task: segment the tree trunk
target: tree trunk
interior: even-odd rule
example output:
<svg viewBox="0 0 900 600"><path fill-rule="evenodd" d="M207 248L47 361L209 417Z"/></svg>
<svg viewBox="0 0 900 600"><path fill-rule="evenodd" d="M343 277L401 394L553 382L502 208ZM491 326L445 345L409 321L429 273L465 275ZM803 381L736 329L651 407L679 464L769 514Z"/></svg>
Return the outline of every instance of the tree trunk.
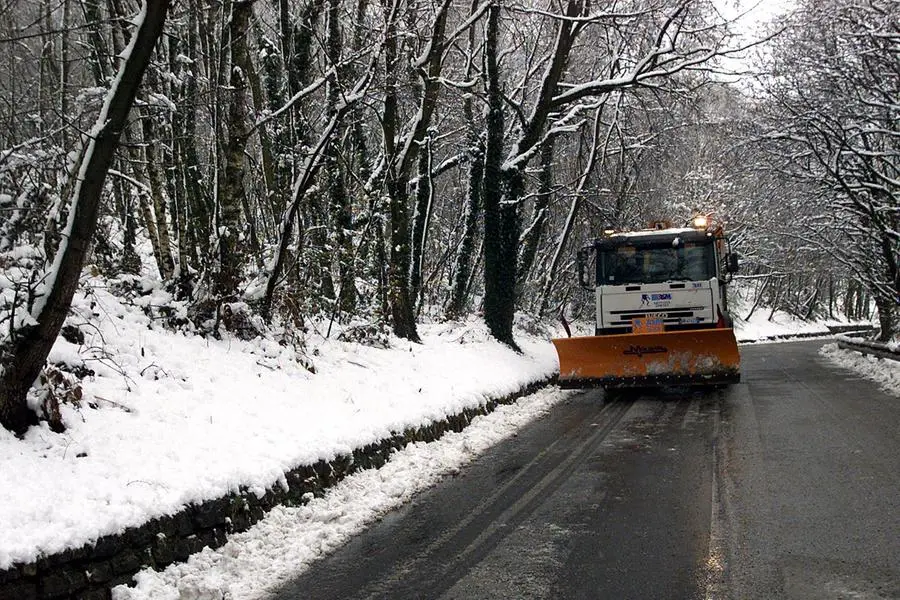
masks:
<svg viewBox="0 0 900 600"><path fill-rule="evenodd" d="M373 270L377 281L378 295L378 305L380 313L385 320L391 312L388 257L385 248L385 220L382 211L383 210L379 205L377 215L373 217L374 221L372 225L374 229L373 243L374 249L374 253ZM376 206L375 201L372 206Z"/></svg>
<svg viewBox="0 0 900 600"><path fill-rule="evenodd" d="M26 393L40 372L65 320L97 222L100 202L106 176L144 72L150 60L154 46L161 35L170 0L144 0L138 29L124 55L124 60L109 92L80 161L70 174L75 183L68 217L67 236L63 238L45 285L46 293L34 307L32 313L35 323L17 332L2 349L4 369L0 381L0 425L20 435L32 424L36 423L36 416L27 406Z"/></svg>
<svg viewBox="0 0 900 600"><path fill-rule="evenodd" d="M453 271L453 284L448 305L445 313L447 318L457 318L464 312L471 274L474 269L473 262L477 255L473 256L477 232L478 218L481 207L481 193L483 181L484 165L484 146L476 137L471 143L477 144L470 147L469 170L463 232Z"/></svg>
<svg viewBox="0 0 900 600"><path fill-rule="evenodd" d="M337 126L341 115L340 114L333 117L321 135L317 144L308 157L293 187L292 197L282 216L279 231L279 239L274 261L270 270L266 275L267 278L261 312L266 319L271 318L271 310L274 298L275 289L278 283L287 260L291 236L302 201L312 186L315 176L321 166L321 160L325 147L329 144Z"/></svg>
<svg viewBox="0 0 900 600"><path fill-rule="evenodd" d="M155 246L158 250L158 266L162 280L166 281L170 279L174 272L174 262L171 249L171 243L166 215L167 199L165 195L164 179L160 169L161 160L157 152L158 140L155 139L155 126L153 122L153 117L142 110L142 121L147 174L150 187L157 242Z"/></svg>
<svg viewBox="0 0 900 600"><path fill-rule="evenodd" d="M123 248L119 264L120 271L126 273L136 275L140 274L141 264L141 260L135 249L137 225L133 207L131 202L125 199L123 203L123 211L122 220L124 224L123 229ZM127 198L129 194L124 190L124 186L120 186L119 192L123 198Z"/></svg>
<svg viewBox="0 0 900 600"><path fill-rule="evenodd" d="M470 284L471 275L475 269L473 263L480 255L473 256L479 215L481 208L481 194L483 181L485 148L475 121L472 97L467 94L463 101L463 111L467 126L468 145L466 151L469 165L463 229L462 235L452 272L453 282L445 313L446 317L450 319L457 318L464 312ZM465 79L471 79L474 71L474 57L476 45L475 28L470 28L468 35L467 61ZM479 7L479 0L473 0L469 12L474 15Z"/></svg>
<svg viewBox="0 0 900 600"><path fill-rule="evenodd" d="M197 16L200 11L195 0L188 0L187 11L187 56L192 60L187 64L181 64L180 80L184 82L184 89L173 116L174 155L179 174L179 179L184 194L181 200L178 233L180 291L185 294L189 293L191 271L201 269L201 256L204 261L209 256L212 231L212 214L214 207L203 185L203 175L196 145L198 84L200 72L198 66L202 55L199 46L201 40Z"/></svg>
<svg viewBox="0 0 900 600"><path fill-rule="evenodd" d="M217 233L219 269L215 279L215 291L219 301L236 296L240 277L240 269L243 262L242 224L241 220L242 206L245 200L244 179L245 173L244 154L249 136L248 84L246 75L239 65L249 62L249 52L247 39L253 0L235 0L232 5L231 20L229 27L229 36L233 58L229 81L231 90L227 121L228 138L225 150L225 170L219 193L219 210ZM223 57L223 64L230 62Z"/></svg>
<svg viewBox="0 0 900 600"><path fill-rule="evenodd" d="M569 212L564 226L557 243L556 248L548 269L541 294L541 300L539 308L539 314L543 315L547 313L554 284L557 270L574 228L575 221L579 211L582 199L581 194L576 193L573 197Z"/></svg>
<svg viewBox="0 0 900 600"><path fill-rule="evenodd" d="M754 296L753 304L744 319L745 321L749 321L752 316L761 303L763 296L769 284L771 277L769 276L764 276L761 286L757 290Z"/></svg>
<svg viewBox="0 0 900 600"><path fill-rule="evenodd" d="M502 205L505 187L502 156L504 132L503 100L498 67L498 50L500 7L499 2L493 1L489 9L486 34L485 59L487 70L487 132L483 183L485 287L484 302L484 319L491 333L497 340L515 348L512 329L515 305L516 248L518 240L516 206L512 204ZM519 199L507 190L508 197Z"/></svg>
<svg viewBox="0 0 900 600"><path fill-rule="evenodd" d="M879 296L882 303L878 305L881 327L881 332L882 341L888 341L900 334L900 260L898 260L898 252L897 243L891 238L897 236L896 228L900 219L895 216L887 216L891 219L890 226L894 228L890 232L882 230L881 235L881 246L885 267L885 288Z"/></svg>
<svg viewBox="0 0 900 600"><path fill-rule="evenodd" d="M608 150L612 125L608 130L602 149L598 149L600 131L603 110L602 107L597 110L592 128L591 141L591 147L587 163L582 173L575 191L568 215L546 274L538 313L542 315L547 313L559 264L575 225L582 201L585 187L598 161L598 157L604 163ZM618 103L616 109L616 119L618 116ZM579 157L582 152L579 148Z"/></svg>
<svg viewBox="0 0 900 600"><path fill-rule="evenodd" d="M329 144L324 153L323 162L331 221L331 246L334 250L337 261L338 280L339 286L337 311L341 313L352 314L356 308L355 267L355 256L352 231L352 208L347 192L339 160L338 144ZM341 100L338 70L342 54L340 23L340 0L327 0L327 28L326 51L329 65L333 70L328 79L326 94L327 115L332 116L337 114Z"/></svg>
<svg viewBox="0 0 900 600"><path fill-rule="evenodd" d="M71 63L69 53L69 42L70 30L68 25L69 17L70 0L63 0L62 5L62 28L60 48L60 62L59 113L63 119L69 119L69 113L68 92L69 84ZM68 127L64 127L60 129L60 147L65 148L69 147Z"/></svg>
<svg viewBox="0 0 900 600"><path fill-rule="evenodd" d="M820 299L820 293L819 282L817 281L812 295L806 303L805 307L800 306L803 310L802 319L808 321L813 317Z"/></svg>
<svg viewBox="0 0 900 600"><path fill-rule="evenodd" d="M50 0L41 0L39 25L41 34L41 47L39 69L39 87L38 112L40 116L41 128L41 134L46 135L50 128L51 117L56 109L52 104L56 94L56 86L54 80L54 73L57 65L53 59L55 34L50 33L55 29L53 25L50 4Z"/></svg>
<svg viewBox="0 0 900 600"><path fill-rule="evenodd" d="M316 143L312 145L293 185L291 199L283 214L280 226L278 246L271 269L265 274L266 280L264 296L262 302L262 311L265 318L270 318L274 293L286 261L291 235L302 201L307 195L322 164L324 154L330 144L335 143L336 133L345 117L366 94L375 72L377 55L374 55L365 72L356 82L352 90L348 91L341 104L325 125Z"/></svg>
<svg viewBox="0 0 900 600"><path fill-rule="evenodd" d="M844 300L844 312L848 320L857 320L858 316L856 299L859 292L860 285L856 279L849 279L847 283L847 288Z"/></svg>
<svg viewBox="0 0 900 600"><path fill-rule="evenodd" d="M319 227L322 215L314 198L305 198L306 188L302 189L300 198L296 196L296 183L304 177L306 160L300 157L298 149L303 146L313 146L315 141L311 136L311 129L304 119L301 103L295 102L281 121L272 121L272 138L275 167L273 188L277 191L272 197L275 238L278 249L276 258L278 278L269 277L263 303L263 313L270 319L275 290L287 257L287 250L297 229L299 237L296 248L305 248L307 280L312 279L314 284L304 283L308 296L315 294L324 298L334 298L330 278L325 277L327 265L323 265L324 229ZM276 0L279 8L280 51L277 56L270 55L265 58L266 85L270 110L274 112L282 107L287 98L294 98L309 82L311 69L317 62L312 50L319 41L315 34L323 11L324 0L311 0L301 7L298 15L292 17L288 0ZM300 266L299 260L293 268L285 271L284 277L288 284L299 290L301 285L299 280ZM304 234L303 214L311 217L304 223L313 230ZM304 298L296 298L294 303L301 304ZM306 206L301 205L300 199L307 199ZM284 228L286 217L289 226Z"/></svg>
<svg viewBox="0 0 900 600"><path fill-rule="evenodd" d="M772 304L770 310L767 320L771 322L774 317L775 313L778 309L783 293L785 285L783 277L778 277L775 283L776 287L775 288L774 293L771 297Z"/></svg>
<svg viewBox="0 0 900 600"><path fill-rule="evenodd" d="M392 312L395 335L418 342L415 319L415 300L410 284L412 248L408 202L410 175L417 160L435 112L440 89L440 76L444 51L445 28L451 0L444 0L434 19L427 55L421 61L422 68L419 72L422 82L422 92L416 117L401 149L396 147L396 136L400 129L398 105L398 50L396 20L396 6L384 6L386 17L386 41L384 50L386 69L383 126L387 171L386 184L391 206L391 237L390 276Z"/></svg>
<svg viewBox="0 0 900 600"><path fill-rule="evenodd" d="M485 52L488 76L488 138L485 177L485 320L492 333L498 340L514 347L512 328L515 308L516 270L518 254L519 205L525 190L524 175L531 152L541 141L541 136L553 108L558 86L565 72L572 46L583 24L577 19L583 15L584 4L579 0L569 0L565 8L566 18L558 22L555 43L540 85L540 90L530 116L525 120L505 166L501 166L498 147L496 157L492 157L491 138L496 137L495 145L502 145L503 132L502 111L502 97L497 70L497 31L492 31L490 11ZM488 220L492 221L491 230L495 239L488 232ZM498 174L488 174L491 169L498 169ZM500 10L493 3L489 11Z"/></svg>
<svg viewBox="0 0 900 600"><path fill-rule="evenodd" d="M265 201L259 202L263 232L268 231L268 223L274 223L284 206L283 194L286 189L279 186L276 179L276 149L267 123L261 123L257 128L262 168L262 182ZM248 60L246 64L239 65L247 76L252 96L253 106L259 111L268 108L272 109L272 103L277 109L283 102L283 93L276 87L280 81L277 74L267 88L273 96L271 103L267 103L260 74L252 60ZM276 66L280 62L277 50L261 32L258 20L254 20L254 30L260 55L265 51L266 57L261 60L267 60ZM280 74L280 69L275 68L275 72ZM249 59L249 53L245 56Z"/></svg>
<svg viewBox="0 0 900 600"><path fill-rule="evenodd" d="M868 292L864 287L861 287L857 297L857 314L859 319L865 320L870 318L870 304Z"/></svg>
<svg viewBox="0 0 900 600"><path fill-rule="evenodd" d="M103 85L106 75L110 71L107 61L110 54L100 30L100 25L102 21L100 6L98 0L81 0L81 5L91 44L89 62L90 70L97 85Z"/></svg>
<svg viewBox="0 0 900 600"><path fill-rule="evenodd" d="M432 165L432 158L430 137L425 137L425 151L420 151L416 195L416 204L414 216L412 244L412 254L410 276L411 297L414 304L418 306L421 301L424 260L429 222L432 214L434 193L431 169Z"/></svg>
<svg viewBox="0 0 900 600"><path fill-rule="evenodd" d="M407 204L407 188L402 183L396 143L399 126L399 115L397 91L398 45L395 5L384 4L386 41L384 46L385 82L384 111L382 120L383 136L387 166L386 186L390 204L390 219L389 290L393 331L399 337L414 341L419 341L408 281L411 250L409 214Z"/></svg>
<svg viewBox="0 0 900 600"><path fill-rule="evenodd" d="M836 299L835 296L835 286L834 277L831 275L829 275L828 280L828 315L829 319L833 320L835 319L834 308Z"/></svg>
<svg viewBox="0 0 900 600"><path fill-rule="evenodd" d="M886 294L878 294L875 298L875 303L878 309L880 330L878 341L883 342L890 342L896 334L898 329L898 308L897 299L888 297Z"/></svg>

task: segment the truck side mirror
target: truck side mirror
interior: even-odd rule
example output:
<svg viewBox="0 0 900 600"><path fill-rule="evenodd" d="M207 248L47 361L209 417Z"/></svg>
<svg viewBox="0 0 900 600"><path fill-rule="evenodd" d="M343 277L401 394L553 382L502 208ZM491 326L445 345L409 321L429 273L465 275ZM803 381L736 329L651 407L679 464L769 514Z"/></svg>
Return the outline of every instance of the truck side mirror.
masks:
<svg viewBox="0 0 900 600"><path fill-rule="evenodd" d="M727 255L727 263L726 268L728 273L737 273L739 270L739 254L735 252L732 252Z"/></svg>

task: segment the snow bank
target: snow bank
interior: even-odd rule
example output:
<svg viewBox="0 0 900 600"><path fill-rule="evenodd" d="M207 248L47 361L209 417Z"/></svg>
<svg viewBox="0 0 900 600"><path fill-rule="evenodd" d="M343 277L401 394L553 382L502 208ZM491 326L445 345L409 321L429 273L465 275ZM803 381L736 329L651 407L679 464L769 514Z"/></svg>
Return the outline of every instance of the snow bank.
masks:
<svg viewBox="0 0 900 600"><path fill-rule="evenodd" d="M96 279L89 293L77 298L70 324L80 325L86 340L78 345L59 338L49 359L94 370L95 375L83 380L85 398L80 408L66 403L60 408L68 431L56 435L45 425L31 429L23 441L0 429L0 569L88 543L162 515L173 514L187 504L216 498L243 486L259 492L277 483L290 468L330 459L409 427L417 427L483 403L487 398L506 395L555 372L558 361L546 338L519 334L522 356L493 341L480 323L421 326L423 345L393 339L389 350L311 337L307 350L318 372L314 376L302 367L295 352L273 340L214 340L172 333L154 325L138 307L125 305ZM164 304L168 299L162 291L138 298L143 303Z"/></svg>
<svg viewBox="0 0 900 600"><path fill-rule="evenodd" d="M229 536L228 544L216 550L205 549L182 563L173 565L161 572L145 569L135 577L138 585L134 588L120 586L113 591L115 600L171 600L235 598L259 598L308 568L314 560L336 549L379 517L409 501L414 494L426 489L472 460L480 453L511 434L572 393L551 387L521 399L512 405L501 406L487 416L477 417L462 433L449 433L436 442L411 444L403 451L396 453L385 466L351 475L319 498L302 507L276 507L263 520L246 532Z"/></svg>
<svg viewBox="0 0 900 600"><path fill-rule="evenodd" d="M835 364L876 382L886 391L900 397L900 362L863 355L857 352L839 349L837 343L824 345L820 352L821 354Z"/></svg>
<svg viewBox="0 0 900 600"><path fill-rule="evenodd" d="M829 326L858 325L863 328L872 325L868 322L858 322L854 323L839 320L805 321L789 313L780 310L772 311L770 307L760 306L755 309L749 319L744 318L749 314L752 306L751 292L746 282L737 281L729 298L731 303L730 312L733 318L736 335L739 342L764 341L797 336L829 335Z"/></svg>

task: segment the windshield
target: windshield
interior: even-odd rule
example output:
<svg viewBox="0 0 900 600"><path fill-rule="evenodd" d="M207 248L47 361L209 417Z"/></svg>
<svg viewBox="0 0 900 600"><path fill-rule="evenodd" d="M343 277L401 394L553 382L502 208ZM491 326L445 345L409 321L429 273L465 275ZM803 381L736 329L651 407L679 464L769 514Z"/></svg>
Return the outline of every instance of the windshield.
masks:
<svg viewBox="0 0 900 600"><path fill-rule="evenodd" d="M715 259L713 245L708 243L687 242L674 246L671 242L664 245L643 246L625 245L600 251L598 265L598 284L603 285L617 285L643 283L660 283L670 281L704 281L715 277Z"/></svg>

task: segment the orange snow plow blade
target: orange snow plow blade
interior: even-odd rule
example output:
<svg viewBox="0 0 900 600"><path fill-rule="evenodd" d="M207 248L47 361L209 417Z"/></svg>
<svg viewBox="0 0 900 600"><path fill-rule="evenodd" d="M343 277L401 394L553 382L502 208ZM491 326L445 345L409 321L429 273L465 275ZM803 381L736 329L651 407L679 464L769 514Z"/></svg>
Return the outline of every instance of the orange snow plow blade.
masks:
<svg viewBox="0 0 900 600"><path fill-rule="evenodd" d="M559 385L568 388L593 387L629 387L686 384L718 384L735 383L740 380L740 357L733 329L714 329L565 338L553 339L560 362Z"/></svg>

